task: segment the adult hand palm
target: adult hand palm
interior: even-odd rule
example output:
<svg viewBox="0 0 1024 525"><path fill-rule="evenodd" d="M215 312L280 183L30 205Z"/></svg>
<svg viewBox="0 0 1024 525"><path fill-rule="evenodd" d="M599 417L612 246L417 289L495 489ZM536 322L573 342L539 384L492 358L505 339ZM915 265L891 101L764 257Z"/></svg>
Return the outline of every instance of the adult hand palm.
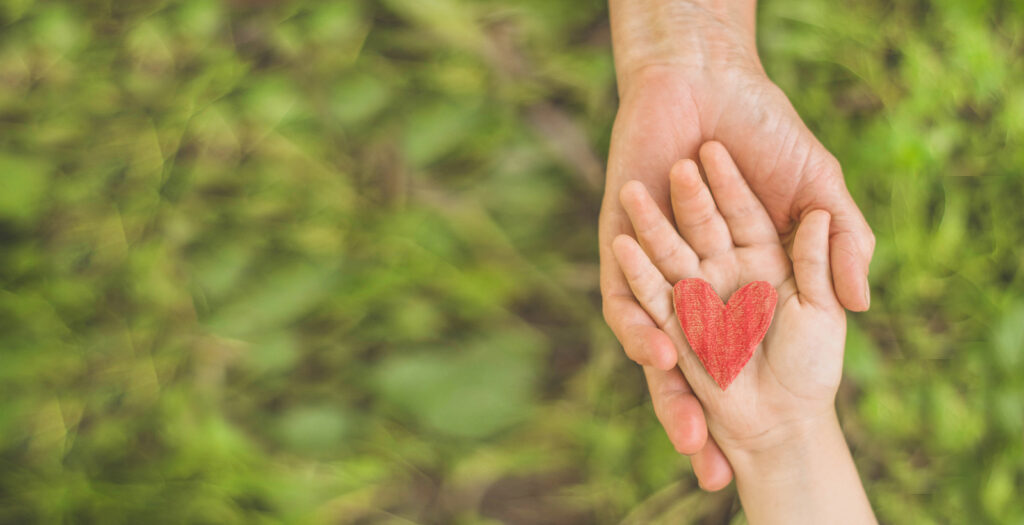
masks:
<svg viewBox="0 0 1024 525"><path fill-rule="evenodd" d="M874 237L845 187L839 165L802 122L785 95L757 69L737 67L712 77L701 68L680 68L668 65L653 67L638 74L623 94L612 135L606 189L600 220L601 285L606 319L632 359L644 366L655 411L674 445L681 453L694 454L694 470L703 487L713 490L727 486L732 474L724 457L712 439L708 440L702 409L676 364L676 351L672 342L637 303L613 255L610 242L620 233L632 234L632 227L617 197L621 186L630 180L640 180L648 188L666 217L670 217L668 173L673 163L682 158L695 158L701 142L717 139L727 147L750 186L765 207L780 236L786 236L803 215L818 208L831 212L830 251L837 294L843 306L856 310L867 309L866 267L874 247Z"/></svg>

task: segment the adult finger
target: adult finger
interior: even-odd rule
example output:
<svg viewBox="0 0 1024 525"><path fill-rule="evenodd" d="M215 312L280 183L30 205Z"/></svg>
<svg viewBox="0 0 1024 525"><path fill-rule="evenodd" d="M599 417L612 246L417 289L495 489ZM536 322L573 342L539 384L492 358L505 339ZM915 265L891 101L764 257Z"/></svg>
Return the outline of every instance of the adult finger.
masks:
<svg viewBox="0 0 1024 525"><path fill-rule="evenodd" d="M761 202L751 190L725 147L717 141L709 141L702 146L699 153L702 164L707 172L708 183L719 210L728 226L734 244L739 247L762 244L778 244L780 240L771 219Z"/></svg>
<svg viewBox="0 0 1024 525"><path fill-rule="evenodd" d="M799 189L793 203L794 212L801 218L810 210L823 209L831 214L830 239L830 261L836 294L843 306L851 311L864 311L870 306L870 291L867 278L870 262L875 246L875 238L865 219L846 187L840 163L819 145L818 154L812 157L817 160L805 162L800 179L804 181Z"/></svg>
<svg viewBox="0 0 1024 525"><path fill-rule="evenodd" d="M670 191L677 228L685 241L702 260L730 250L733 245L729 230L715 203L710 192L701 178L696 163L688 158L675 163L670 172Z"/></svg>
<svg viewBox="0 0 1024 525"><path fill-rule="evenodd" d="M629 232L629 220L616 205L615 209L603 207L600 225L600 286L602 294L602 307L605 320L624 349L628 357L639 364L668 369L676 365L678 357L677 351L668 336L659 330L656 324L636 300L612 251L612 240L617 233Z"/></svg>
<svg viewBox="0 0 1024 525"><path fill-rule="evenodd" d="M696 253L683 240L669 220L663 213L645 186L640 181L631 181L623 186L620 192L620 201L630 219L638 241L660 272L671 282L675 282L693 273L699 266L699 260Z"/></svg>
<svg viewBox="0 0 1024 525"><path fill-rule="evenodd" d="M870 305L870 289L868 280L869 266L875 247L875 237L863 216L847 193L841 208L828 210L832 215L830 231L830 249L832 273L837 295L843 306L852 311L866 311Z"/></svg>
<svg viewBox="0 0 1024 525"><path fill-rule="evenodd" d="M643 367L656 416L662 425L674 447L679 453L688 455L696 453L704 448L708 437L706 422L701 404L692 391L681 371L677 367L670 370L660 370L650 367Z"/></svg>
<svg viewBox="0 0 1024 525"><path fill-rule="evenodd" d="M607 322L622 345L627 357L638 364L665 370L675 367L678 361L677 351L671 340L654 322L632 297L632 293L628 292L628 296L612 296L604 300L604 314Z"/></svg>
<svg viewBox="0 0 1024 525"><path fill-rule="evenodd" d="M613 256L606 264L615 266L615 271L619 273L618 280L602 278L603 306L604 318L623 347L628 357L638 364L651 366L661 369L673 368L677 362L677 351L668 336L658 328L656 323L638 303L619 269Z"/></svg>
<svg viewBox="0 0 1024 525"><path fill-rule="evenodd" d="M717 491L726 488L733 478L733 470L724 454L718 446L713 437L709 437L705 446L691 457L691 464L695 475L701 488L707 491Z"/></svg>

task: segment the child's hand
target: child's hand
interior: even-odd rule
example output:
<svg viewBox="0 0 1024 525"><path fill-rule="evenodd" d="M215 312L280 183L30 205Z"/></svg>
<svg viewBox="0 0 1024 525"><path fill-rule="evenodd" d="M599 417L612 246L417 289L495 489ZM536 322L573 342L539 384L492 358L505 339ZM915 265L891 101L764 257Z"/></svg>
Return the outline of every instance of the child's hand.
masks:
<svg viewBox="0 0 1024 525"><path fill-rule="evenodd" d="M702 180L696 164L690 160L677 161L670 174L672 209L678 233L639 181L626 184L619 195L640 241L622 234L613 243L614 252L639 302L674 342L680 354L679 364L705 410L709 432L733 464L742 456L772 451L811 429L820 421L834 421L834 398L840 381L845 337L845 314L833 291L829 261L829 214L818 210L804 216L793 240L790 258L767 213L748 186L723 145L711 141L701 148L700 158L707 175L708 187ZM760 279L774 285L779 295L774 320L761 345L731 385L723 392L710 376L688 344L672 306L672 287L676 281L694 276L705 279L725 301L741 286Z"/></svg>
<svg viewBox="0 0 1024 525"><path fill-rule="evenodd" d="M829 261L829 215L821 210L806 214L796 232L789 257L764 208L750 190L723 146L712 142L701 147L700 156L711 190L703 183L694 161L678 161L670 173L672 208L678 233L639 181L625 185L620 196L640 242L624 235L614 239L613 250L638 301L674 342L680 354L679 364L704 409L710 435L707 446L719 446L733 467L740 497L749 523L876 523L835 415L834 398L840 381L845 334L845 314L833 291ZM673 282L690 277L704 278L725 300L748 282L763 280L774 284L779 296L773 323L752 358L725 391L720 389L689 346L672 306Z"/></svg>

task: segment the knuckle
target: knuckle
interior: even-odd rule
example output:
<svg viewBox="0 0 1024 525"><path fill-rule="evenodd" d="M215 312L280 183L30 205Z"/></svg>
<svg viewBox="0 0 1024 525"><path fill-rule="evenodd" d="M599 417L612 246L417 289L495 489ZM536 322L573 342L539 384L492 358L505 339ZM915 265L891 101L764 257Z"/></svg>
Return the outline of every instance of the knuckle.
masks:
<svg viewBox="0 0 1024 525"><path fill-rule="evenodd" d="M637 235L645 239L660 239L658 233L660 228L658 222L652 217L644 217L636 226Z"/></svg>
<svg viewBox="0 0 1024 525"><path fill-rule="evenodd" d="M810 148L802 162L802 173L811 180L816 179L829 185L834 185L845 186L843 178L841 165L838 159L830 152L821 146Z"/></svg>
<svg viewBox="0 0 1024 525"><path fill-rule="evenodd" d="M737 204L730 210L731 214L734 218L749 218L753 216L757 213L758 209L752 202L743 202Z"/></svg>
<svg viewBox="0 0 1024 525"><path fill-rule="evenodd" d="M715 217L715 211L706 203L700 207L703 208L694 212L693 212L691 217L688 217L683 226L693 228L704 226L710 223Z"/></svg>
<svg viewBox="0 0 1024 525"><path fill-rule="evenodd" d="M658 320L658 325L661 330L667 332L673 321L679 322L674 316L674 313L669 313L664 317Z"/></svg>
<svg viewBox="0 0 1024 525"><path fill-rule="evenodd" d="M833 247L832 251L835 252L832 258L844 258L848 260L856 261L858 254L855 246L844 243Z"/></svg>
<svg viewBox="0 0 1024 525"><path fill-rule="evenodd" d="M672 261L682 256L681 249L681 245L677 243L673 243L672 246L664 247L656 253L652 261L656 267L661 268L667 263Z"/></svg>
<svg viewBox="0 0 1024 525"><path fill-rule="evenodd" d="M823 172L829 176L833 176L842 179L842 167L840 161L831 153L826 151L823 156L821 168Z"/></svg>
<svg viewBox="0 0 1024 525"><path fill-rule="evenodd" d="M794 266L803 267L823 265L825 262L825 258L818 255L797 255L793 257Z"/></svg>

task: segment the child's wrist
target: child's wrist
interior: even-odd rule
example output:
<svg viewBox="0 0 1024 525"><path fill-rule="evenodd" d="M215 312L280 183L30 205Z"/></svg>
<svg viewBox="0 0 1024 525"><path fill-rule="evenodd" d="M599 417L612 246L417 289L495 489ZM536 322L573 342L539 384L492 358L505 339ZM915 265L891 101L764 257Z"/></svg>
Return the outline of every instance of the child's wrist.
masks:
<svg viewBox="0 0 1024 525"><path fill-rule="evenodd" d="M829 410L827 414L789 426L778 437L785 437L770 447L744 449L726 453L734 470L737 489L750 523L876 523L834 410Z"/></svg>
<svg viewBox="0 0 1024 525"><path fill-rule="evenodd" d="M753 440L728 444L723 447L733 467L738 480L747 477L755 477L760 480L773 480L780 481L799 476L801 472L809 468L824 455L848 454L844 437L834 410L830 409L812 417L798 420L777 427Z"/></svg>

